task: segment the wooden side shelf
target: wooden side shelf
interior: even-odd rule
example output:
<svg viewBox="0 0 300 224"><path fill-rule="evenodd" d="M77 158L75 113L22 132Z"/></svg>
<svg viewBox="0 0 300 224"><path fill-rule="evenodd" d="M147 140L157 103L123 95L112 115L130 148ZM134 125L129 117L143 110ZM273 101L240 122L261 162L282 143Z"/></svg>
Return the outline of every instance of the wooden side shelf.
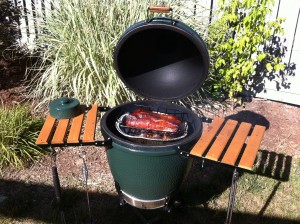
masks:
<svg viewBox="0 0 300 224"><path fill-rule="evenodd" d="M252 124L244 122L238 123L238 121L229 119L227 121L223 118L216 117L193 148L190 153L192 155L203 158L211 160L216 161L232 166L249 170L252 170L258 150L264 134L266 127L258 125L254 125L251 135L249 136L252 126Z"/></svg>
<svg viewBox="0 0 300 224"><path fill-rule="evenodd" d="M53 146L66 145L78 145L81 143L95 143L95 134L97 118L98 110L98 106L94 103L88 111L84 106L83 108L85 112L71 119L64 119L58 120L54 118L50 115L48 115L36 141L36 145L45 146L49 145Z"/></svg>
<svg viewBox="0 0 300 224"><path fill-rule="evenodd" d="M53 132L56 119L49 115L46 118L46 119L39 135L36 142L37 145L47 145L50 140L50 137Z"/></svg>

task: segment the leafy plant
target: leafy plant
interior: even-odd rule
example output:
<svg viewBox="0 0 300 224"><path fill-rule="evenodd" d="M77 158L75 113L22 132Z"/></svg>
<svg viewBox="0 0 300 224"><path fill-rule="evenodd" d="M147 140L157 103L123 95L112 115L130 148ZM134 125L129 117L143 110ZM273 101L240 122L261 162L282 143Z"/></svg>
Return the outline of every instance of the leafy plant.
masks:
<svg viewBox="0 0 300 224"><path fill-rule="evenodd" d="M206 83L206 87L212 86L211 92L213 96L218 97L222 95L228 96L234 98L246 88L251 88L251 82L254 76L260 72L267 72L284 70L284 65L280 56L274 55L269 52L267 46L274 40L274 36L285 33L281 25L284 19L279 18L274 21L268 21L267 17L271 12L271 7L275 1L271 0L219 0L219 11L217 12L216 19L209 28L209 33L207 41L211 58L211 72L209 80Z"/></svg>
<svg viewBox="0 0 300 224"><path fill-rule="evenodd" d="M35 141L42 124L41 120L32 116L30 112L29 107L25 106L13 105L10 109L2 104L0 108L0 124L1 128L0 131L0 168L8 165L12 165L18 167L22 167L27 161L32 161L42 154L44 152L39 147L35 145Z"/></svg>

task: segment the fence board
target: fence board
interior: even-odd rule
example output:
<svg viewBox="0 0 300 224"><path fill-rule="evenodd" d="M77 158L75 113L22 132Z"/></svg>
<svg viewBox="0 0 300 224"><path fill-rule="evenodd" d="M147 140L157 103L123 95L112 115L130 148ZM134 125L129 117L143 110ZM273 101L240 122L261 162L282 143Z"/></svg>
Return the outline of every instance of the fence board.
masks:
<svg viewBox="0 0 300 224"><path fill-rule="evenodd" d="M265 90L255 96L268 99L300 105L300 91L299 87L300 79L299 63L300 39L300 28L299 21L298 22L297 30L296 28L297 20L299 20L300 1L296 0L276 0L273 12L269 19L275 20L277 13L279 17L287 19L283 25L285 31L285 35L280 37L285 47L286 45L286 51L283 60L287 68L284 72L285 75L284 80L282 77L278 77L271 81L266 79L264 80L265 86ZM282 85L283 81L288 85L286 86Z"/></svg>

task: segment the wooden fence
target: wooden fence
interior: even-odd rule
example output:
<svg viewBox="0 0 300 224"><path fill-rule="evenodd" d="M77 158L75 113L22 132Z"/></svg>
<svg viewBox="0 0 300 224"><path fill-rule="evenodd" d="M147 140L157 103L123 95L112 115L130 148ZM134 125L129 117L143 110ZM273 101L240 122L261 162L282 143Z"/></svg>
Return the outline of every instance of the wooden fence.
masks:
<svg viewBox="0 0 300 224"><path fill-rule="evenodd" d="M263 91L255 95L256 96L269 99L293 104L300 105L300 87L299 89L300 81L300 29L299 19L300 13L300 0L275 0L276 3L273 12L270 16L270 19L274 19L278 17L286 18L284 25L285 35L281 37L281 42L284 44L285 50L283 61L285 62L286 66L284 73L280 76L276 77L272 80L264 80L265 87Z"/></svg>
<svg viewBox="0 0 300 224"><path fill-rule="evenodd" d="M21 35L19 42L21 46L27 45L26 46L30 49L33 45L34 47L34 41L38 36L40 31L38 30L37 25L40 21L46 18L46 14L50 12L51 6L51 0L7 0L10 2L15 6L20 7L22 12L22 16L20 19L20 25L19 27Z"/></svg>

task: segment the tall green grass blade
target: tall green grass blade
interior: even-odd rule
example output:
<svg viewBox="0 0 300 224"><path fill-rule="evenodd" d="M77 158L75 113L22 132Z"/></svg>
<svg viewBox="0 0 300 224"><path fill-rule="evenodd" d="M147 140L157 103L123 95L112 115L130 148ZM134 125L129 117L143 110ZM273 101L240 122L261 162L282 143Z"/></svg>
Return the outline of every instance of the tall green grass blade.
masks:
<svg viewBox="0 0 300 224"><path fill-rule="evenodd" d="M43 154L42 149L35 145L35 141L38 135L38 131L41 129L42 123L40 119L36 118L31 115L29 107L26 106L14 105L10 108L5 107L3 104L0 108L0 126L2 127L0 133L0 168L8 165L12 165L16 167L22 167L26 163L34 160L39 156Z"/></svg>
<svg viewBox="0 0 300 224"><path fill-rule="evenodd" d="M54 2L54 10L51 11L51 16L47 17L45 24L41 24L40 30L44 30L37 41L37 48L42 56L42 60L31 70L37 73L31 87L33 97L36 97L48 102L53 99L63 96L69 96L77 98L83 103L98 103L102 105L106 105L113 106L125 101L130 101L137 100L139 97L125 87L116 74L113 63L113 52L118 40L122 34L128 27L137 22L146 19L147 15L147 9L150 4L156 4L156 1L144 1L140 0L130 1L118 0L114 1L94 0L79 1L75 0L60 0ZM185 1L175 0L164 2L173 6L173 17L186 23L196 30L202 33L205 29L203 19L200 15L199 9L194 16L192 1L184 0ZM155 14L154 16L167 16L163 15ZM190 9L187 7L189 3Z"/></svg>

